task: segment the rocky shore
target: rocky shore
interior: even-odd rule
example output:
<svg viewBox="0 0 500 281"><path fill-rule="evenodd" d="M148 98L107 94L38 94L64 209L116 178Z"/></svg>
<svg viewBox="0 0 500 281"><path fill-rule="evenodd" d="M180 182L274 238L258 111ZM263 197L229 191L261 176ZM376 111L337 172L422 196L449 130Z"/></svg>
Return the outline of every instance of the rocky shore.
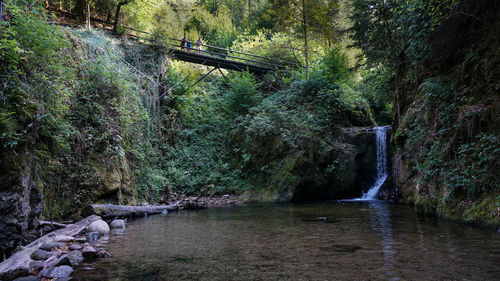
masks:
<svg viewBox="0 0 500 281"><path fill-rule="evenodd" d="M0 264L0 281L28 281L71 280L74 267L83 264L93 263L100 259L108 258L112 256L96 242L103 236L108 236L112 229L126 229L126 222L123 218L143 217L152 214L165 213L169 211L201 209L212 207L240 205L244 203L235 195L209 196L190 196L180 195L175 198L174 204L157 206L149 205L139 206L103 205L89 205L90 216L75 224L67 224L55 223L46 227L61 227L43 236L29 244L16 250L12 256Z"/></svg>

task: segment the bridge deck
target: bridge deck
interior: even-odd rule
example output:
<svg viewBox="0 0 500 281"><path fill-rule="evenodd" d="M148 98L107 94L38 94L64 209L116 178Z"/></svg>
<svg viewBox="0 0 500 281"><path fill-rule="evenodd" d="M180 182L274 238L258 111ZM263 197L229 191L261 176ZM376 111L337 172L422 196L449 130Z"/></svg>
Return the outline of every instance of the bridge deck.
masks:
<svg viewBox="0 0 500 281"><path fill-rule="evenodd" d="M214 56L197 53L194 49L190 52L172 48L170 49L170 53L173 59L194 63L226 69L240 71L244 71L248 69L248 71L257 75L262 75L273 69L267 66L247 63L242 62L233 60L226 59ZM223 56L223 54L220 55Z"/></svg>

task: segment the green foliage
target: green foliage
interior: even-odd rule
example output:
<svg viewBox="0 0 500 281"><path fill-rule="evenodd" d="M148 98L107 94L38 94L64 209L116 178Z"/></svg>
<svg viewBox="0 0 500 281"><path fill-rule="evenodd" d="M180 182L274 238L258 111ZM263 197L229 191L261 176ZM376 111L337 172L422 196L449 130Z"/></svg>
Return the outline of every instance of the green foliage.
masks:
<svg viewBox="0 0 500 281"><path fill-rule="evenodd" d="M398 32L398 27L394 19L392 11L397 7L396 0L353 0L350 7L352 12L350 18L353 22L353 26L349 30L354 41L354 45L362 50L364 55L371 64L376 65L380 64L392 67L399 55L404 49L405 42L401 39L401 35Z"/></svg>
<svg viewBox="0 0 500 281"><path fill-rule="evenodd" d="M393 73L388 69L380 67L362 71L361 75L363 80L357 85L357 89L361 92L362 96L367 100L374 115L374 117L378 124L390 124L392 120L393 101L392 98L392 89L390 84L390 80L393 76Z"/></svg>
<svg viewBox="0 0 500 281"><path fill-rule="evenodd" d="M236 113L229 111L228 115L222 108L226 107L227 102L223 93L220 89L224 87L217 80L210 83L205 83L203 88L197 90L180 100L180 110L177 122L182 122L183 128L176 132L177 138L162 148L163 152L162 168L163 174L170 184L178 190L189 194L198 192L205 189L209 186L214 186L216 193L234 192L248 186L241 178L237 169L231 169L230 163L231 159L228 138L231 123ZM243 74L238 78L249 83L254 83L253 78L247 74ZM240 104L235 104L236 109L241 109Z"/></svg>
<svg viewBox="0 0 500 281"><path fill-rule="evenodd" d="M498 161L500 154L497 136L480 132L474 127L475 121L485 118L486 109L482 104L472 105L474 100L468 100L457 91L456 84L441 78L433 78L425 81L421 86L423 96L419 111L405 131L408 137L405 148L408 158L416 158L419 175L419 182L422 187L436 186L445 189L445 199L470 197L474 199L480 194L488 193L497 189L500 184L500 179L495 171L499 168ZM465 130L469 130L468 134L459 134ZM438 111L438 120L433 114ZM421 192L429 192L428 187Z"/></svg>
<svg viewBox="0 0 500 281"><path fill-rule="evenodd" d="M137 189L139 193L139 197L149 202L161 202L164 192L167 183L169 183L168 179L164 176L165 172L160 169L156 169L150 166L148 166L136 171Z"/></svg>
<svg viewBox="0 0 500 281"><path fill-rule="evenodd" d="M412 59L412 63L416 65L424 63L428 56L430 49L430 45L428 41L428 37L451 12L460 0L452 0L438 1L434 0L430 1L419 0L415 1L411 1L397 0L394 7L391 11L395 19L395 23L399 28L399 32L401 36L406 42L407 46L405 52Z"/></svg>
<svg viewBox="0 0 500 281"><path fill-rule="evenodd" d="M229 90L226 96L227 109L230 114L237 115L242 115L248 112L250 108L255 106L260 103L261 95L258 89L259 86L253 75L248 72L239 72L241 73L236 73L229 78Z"/></svg>
<svg viewBox="0 0 500 281"><path fill-rule="evenodd" d="M23 5L18 5L8 2L7 6L12 22L0 26L2 37L0 62L1 66L0 75L0 101L5 105L0 108L0 146L13 150L29 141L34 144L39 141L44 143L43 147L65 145L60 135L65 133L62 124L55 119L61 118L67 109L68 87L72 87L69 81L73 74L72 70L65 66L60 60L67 58L64 49L70 46L57 27L50 25L39 19L44 16L38 12L36 8Z"/></svg>
<svg viewBox="0 0 500 281"><path fill-rule="evenodd" d="M353 0L351 6L352 13L350 17L354 24L350 30L356 46L362 49L368 61L374 65L382 64L387 67L398 67L402 63L400 54L404 53L412 59L412 63L416 66L428 59L430 47L428 40L430 33L436 29L444 19L446 19L460 0L431 1L418 0L414 1L398 0Z"/></svg>
<svg viewBox="0 0 500 281"><path fill-rule="evenodd" d="M348 67L348 57L342 51L340 46L335 46L327 51L327 52L322 58L320 63L320 67L323 75L326 81L330 83L336 83L348 81L350 74Z"/></svg>
<svg viewBox="0 0 500 281"><path fill-rule="evenodd" d="M245 32L241 33L233 43L231 49L271 58L282 61L298 63L297 56L302 56L290 45L294 45L285 34L279 33L275 33L273 34L271 30L261 30L252 35Z"/></svg>

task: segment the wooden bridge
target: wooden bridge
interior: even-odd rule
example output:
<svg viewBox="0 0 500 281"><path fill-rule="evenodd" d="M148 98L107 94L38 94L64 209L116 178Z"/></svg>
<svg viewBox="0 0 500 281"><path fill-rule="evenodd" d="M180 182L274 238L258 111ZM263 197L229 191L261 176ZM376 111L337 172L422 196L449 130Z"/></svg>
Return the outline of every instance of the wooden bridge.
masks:
<svg viewBox="0 0 500 281"><path fill-rule="evenodd" d="M248 71L257 75L263 75L269 71L288 68L296 68L296 64L294 63L280 61L272 58L261 56L239 51L223 48L217 46L205 44L199 44L200 49L197 49L198 45L193 42L191 48L181 47L182 40L173 38L167 38L167 44L160 45L166 47L172 59L193 63L214 67L214 69L225 69L239 71Z"/></svg>

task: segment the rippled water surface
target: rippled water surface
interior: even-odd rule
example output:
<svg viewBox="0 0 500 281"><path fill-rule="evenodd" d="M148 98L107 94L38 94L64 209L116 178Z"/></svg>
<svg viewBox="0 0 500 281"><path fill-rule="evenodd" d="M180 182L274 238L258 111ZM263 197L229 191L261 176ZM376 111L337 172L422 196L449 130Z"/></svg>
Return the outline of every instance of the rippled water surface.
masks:
<svg viewBox="0 0 500 281"><path fill-rule="evenodd" d="M287 205L266 205L208 209L199 211L183 211L131 221L125 232L111 235L106 241L100 241L113 257L90 265L82 265L73 275L76 280L400 280L500 280L500 234L493 231L417 216L411 208L376 202L336 202L327 204ZM327 221L308 221L317 217L328 217Z"/></svg>

